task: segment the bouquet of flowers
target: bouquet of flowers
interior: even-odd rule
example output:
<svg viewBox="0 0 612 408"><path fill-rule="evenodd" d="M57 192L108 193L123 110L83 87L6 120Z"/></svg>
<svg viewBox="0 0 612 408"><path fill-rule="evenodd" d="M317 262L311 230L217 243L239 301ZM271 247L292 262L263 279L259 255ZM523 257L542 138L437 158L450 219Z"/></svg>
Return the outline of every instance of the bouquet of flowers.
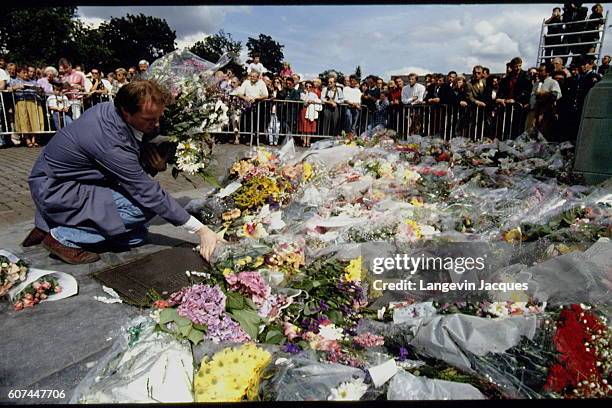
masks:
<svg viewBox="0 0 612 408"><path fill-rule="evenodd" d="M45 276L33 282L21 291L13 304L14 309L17 311L23 310L25 308L29 308L33 307L42 301L47 299L51 294L61 293L62 288L59 284L58 279L52 276Z"/></svg>
<svg viewBox="0 0 612 408"><path fill-rule="evenodd" d="M161 127L161 134L169 137L170 142L175 144L174 156L172 162L176 165L172 175L177 176L180 171L191 175L198 174L209 180L214 180L205 172L212 159L213 139L209 133L219 130L228 123L229 119L227 115L228 108L218 97L220 92L215 85L211 74L229 61L229 57L224 56L216 65L202 59L186 50L177 50L158 59L151 66L148 78L157 81L168 88L175 98L174 103L168 106Z"/></svg>
<svg viewBox="0 0 612 408"><path fill-rule="evenodd" d="M28 267L26 263L20 260L13 262L6 257L7 256L0 255L0 297L4 296L16 284L25 280L28 269Z"/></svg>
<svg viewBox="0 0 612 408"><path fill-rule="evenodd" d="M194 380L195 402L238 402L246 399L250 401L257 399L263 371L271 361L272 356L269 352L257 347L252 343L248 343L236 348L226 348L214 354L211 360L204 358Z"/></svg>

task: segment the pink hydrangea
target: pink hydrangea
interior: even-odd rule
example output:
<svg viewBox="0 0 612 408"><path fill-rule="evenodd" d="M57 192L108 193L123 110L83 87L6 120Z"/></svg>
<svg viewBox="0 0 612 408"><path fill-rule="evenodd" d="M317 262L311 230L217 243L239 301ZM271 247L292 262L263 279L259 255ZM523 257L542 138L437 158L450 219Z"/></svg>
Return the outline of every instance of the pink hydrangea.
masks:
<svg viewBox="0 0 612 408"><path fill-rule="evenodd" d="M247 296L260 308L264 304L271 293L271 288L264 280L259 272L239 272L241 273L226 275L226 280L230 286L229 287L230 290L239 292Z"/></svg>

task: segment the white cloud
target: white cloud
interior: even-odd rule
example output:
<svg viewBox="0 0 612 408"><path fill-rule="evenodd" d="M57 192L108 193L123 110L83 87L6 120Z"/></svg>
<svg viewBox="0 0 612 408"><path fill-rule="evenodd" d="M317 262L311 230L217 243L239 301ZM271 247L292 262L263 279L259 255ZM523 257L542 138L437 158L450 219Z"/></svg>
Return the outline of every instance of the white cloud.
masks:
<svg viewBox="0 0 612 408"><path fill-rule="evenodd" d="M92 27L94 28L98 28L105 20L106 19L95 17L81 17L80 20L87 25Z"/></svg>
<svg viewBox="0 0 612 408"><path fill-rule="evenodd" d="M177 39L177 48L182 49L191 47L195 42L204 40L207 37L211 35L203 32L198 32L198 33L185 36L179 39Z"/></svg>
<svg viewBox="0 0 612 408"><path fill-rule="evenodd" d="M407 75L410 73L415 73L418 75L424 75L433 72L432 70L426 68L411 66L407 66L402 68L386 71L383 75L384 78L389 78L395 75Z"/></svg>
<svg viewBox="0 0 612 408"><path fill-rule="evenodd" d="M481 39L470 40L469 43L470 47L473 48L478 55L487 56L505 56L511 54L518 54L519 50L518 43L512 39L505 33L498 32L487 36Z"/></svg>

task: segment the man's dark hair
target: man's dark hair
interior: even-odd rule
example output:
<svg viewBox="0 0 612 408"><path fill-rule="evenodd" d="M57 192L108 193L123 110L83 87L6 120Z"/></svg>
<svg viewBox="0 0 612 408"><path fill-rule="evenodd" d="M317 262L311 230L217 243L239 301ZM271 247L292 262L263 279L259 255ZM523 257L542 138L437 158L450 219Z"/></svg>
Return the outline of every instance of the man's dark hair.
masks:
<svg viewBox="0 0 612 408"><path fill-rule="evenodd" d="M493 81L497 79L499 83L500 79L499 76L495 75L489 75L486 80L486 82L487 86L491 87L493 82Z"/></svg>
<svg viewBox="0 0 612 408"><path fill-rule="evenodd" d="M59 66L66 65L64 66L69 66L71 67L72 65L68 59L66 58L60 58L58 64Z"/></svg>
<svg viewBox="0 0 612 408"><path fill-rule="evenodd" d="M121 87L114 99L114 106L120 111L123 109L129 113L134 114L138 112L144 103L149 101L157 105L162 105L166 106L172 102L172 97L169 91L155 81L149 80L135 80Z"/></svg>
<svg viewBox="0 0 612 408"><path fill-rule="evenodd" d="M555 10L559 10L561 13L561 8L559 7L554 7L553 9L553 13Z"/></svg>
<svg viewBox="0 0 612 408"><path fill-rule="evenodd" d="M554 71L551 76L556 76L560 75L564 77L565 79L566 75L565 71L561 70L558 71Z"/></svg>
<svg viewBox="0 0 612 408"><path fill-rule="evenodd" d="M541 63L539 67L540 68L544 67L546 72L551 76L555 71L554 65L551 64L553 63Z"/></svg>
<svg viewBox="0 0 612 408"><path fill-rule="evenodd" d="M447 76L453 75L451 74L457 75L457 72L453 70L452 70L448 72Z"/></svg>
<svg viewBox="0 0 612 408"><path fill-rule="evenodd" d="M510 61L510 65L522 64L523 62L521 58L519 57L515 57Z"/></svg>
<svg viewBox="0 0 612 408"><path fill-rule="evenodd" d="M358 80L357 76L353 74L349 75L349 80L356 79L354 80Z"/></svg>
<svg viewBox="0 0 612 408"><path fill-rule="evenodd" d="M483 67L482 70L484 74L485 72L488 76L490 73L490 69L487 67Z"/></svg>

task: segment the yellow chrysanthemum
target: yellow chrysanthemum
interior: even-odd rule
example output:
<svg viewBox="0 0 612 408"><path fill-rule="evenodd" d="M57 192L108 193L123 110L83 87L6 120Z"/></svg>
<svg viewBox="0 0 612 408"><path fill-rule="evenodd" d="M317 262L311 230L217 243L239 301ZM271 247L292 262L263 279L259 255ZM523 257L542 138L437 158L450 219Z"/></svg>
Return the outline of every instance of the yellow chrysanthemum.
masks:
<svg viewBox="0 0 612 408"><path fill-rule="evenodd" d="M224 268L223 273L224 276L226 277L232 274L233 272L233 270L229 268Z"/></svg>
<svg viewBox="0 0 612 408"><path fill-rule="evenodd" d="M312 177L313 173L313 168L311 164L307 162L306 161L303 165L303 174L304 180L308 180Z"/></svg>
<svg viewBox="0 0 612 408"><path fill-rule="evenodd" d="M413 197L410 202L413 206L420 207L424 206L423 205L423 202L418 199Z"/></svg>
<svg viewBox="0 0 612 408"><path fill-rule="evenodd" d="M195 398L196 402L237 402L246 398L253 401L257 396L262 373L271 360L270 352L258 348L252 343L247 343L238 348L226 348L216 353L210 361L203 360L199 371L195 378L194 384Z"/></svg>
<svg viewBox="0 0 612 408"><path fill-rule="evenodd" d="M517 228L509 230L503 233L503 238L506 242L510 243L514 243L521 242L523 238L522 233L520 227L517 227Z"/></svg>
<svg viewBox="0 0 612 408"><path fill-rule="evenodd" d="M413 232L416 238L418 239L422 238L423 235L421 229L419 225L416 221L412 220L405 220L404 223L410 227L410 228Z"/></svg>
<svg viewBox="0 0 612 408"><path fill-rule="evenodd" d="M361 281L362 271L362 258L361 256L357 258L350 261L348 266L345 269L344 279L350 282Z"/></svg>

